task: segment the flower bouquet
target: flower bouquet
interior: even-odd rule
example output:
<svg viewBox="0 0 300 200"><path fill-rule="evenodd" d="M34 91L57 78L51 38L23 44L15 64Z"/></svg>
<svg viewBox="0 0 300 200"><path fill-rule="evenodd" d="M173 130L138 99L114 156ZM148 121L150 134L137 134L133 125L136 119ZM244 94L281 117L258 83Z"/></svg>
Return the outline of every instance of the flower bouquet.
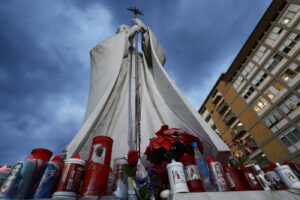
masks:
<svg viewBox="0 0 300 200"><path fill-rule="evenodd" d="M203 148L201 142L199 138L188 133L184 132L177 128L171 128L169 129L168 125L163 125L159 131L155 133L157 137L150 139L150 143L146 149L145 154L148 160L152 163L152 167L148 168L149 180L148 186L155 197L155 199L160 199L160 192L164 190L169 188L168 174L167 173L166 165L172 161L172 159L177 161L186 153L190 155L194 155L192 143L196 141L198 144L199 151L203 153Z"/></svg>
<svg viewBox="0 0 300 200"><path fill-rule="evenodd" d="M202 144L199 138L188 133L184 132L177 128L173 128L169 129L168 125L163 125L159 131L155 133L158 137L150 139L150 143L146 149L145 154L147 155L147 159L152 163L158 165L162 162L165 161L169 163L173 159L178 161L180 157L182 157L184 153L189 153L187 154L193 155L194 153L192 145L192 141L193 142L197 141L200 152L203 152Z"/></svg>
<svg viewBox="0 0 300 200"><path fill-rule="evenodd" d="M192 143L197 141L200 152L203 152L202 144L199 138L188 133L184 132L177 128L169 128L168 125L163 125L160 130L155 133L157 137L151 138L149 143L144 154L147 156L147 160L151 162L151 166L146 168L148 172L147 177L139 175L141 170L138 166L142 166L139 161L138 154L139 152L135 150L129 151L128 156L128 165L125 166L125 171L129 178L130 177L129 181L134 188L136 192L138 198L144 200L154 196L156 199L160 199L160 194L162 190L169 189L169 184L168 175L166 167L173 159L177 161L186 153L190 155L194 155L194 151Z"/></svg>

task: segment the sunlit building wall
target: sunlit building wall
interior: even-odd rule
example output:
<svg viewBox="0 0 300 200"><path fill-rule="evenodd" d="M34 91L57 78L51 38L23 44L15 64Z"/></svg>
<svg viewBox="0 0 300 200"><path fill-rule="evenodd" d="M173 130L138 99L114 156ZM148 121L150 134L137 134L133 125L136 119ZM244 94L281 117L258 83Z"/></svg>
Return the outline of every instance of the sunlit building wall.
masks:
<svg viewBox="0 0 300 200"><path fill-rule="evenodd" d="M300 44L300 1L292 0L286 1L280 0L274 0L250 36L229 68L226 73L222 74L199 110L200 115L206 120L215 131L231 148L232 152L237 153L241 149L244 153L246 163L257 163L264 165L271 161L295 160L300 163ZM237 139L241 139L241 141L247 143L239 149L236 144Z"/></svg>

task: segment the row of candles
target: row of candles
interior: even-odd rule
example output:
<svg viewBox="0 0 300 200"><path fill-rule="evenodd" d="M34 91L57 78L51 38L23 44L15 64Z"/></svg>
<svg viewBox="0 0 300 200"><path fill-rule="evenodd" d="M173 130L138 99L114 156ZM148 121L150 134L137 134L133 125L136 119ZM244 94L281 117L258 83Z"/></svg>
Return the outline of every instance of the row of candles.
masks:
<svg viewBox="0 0 300 200"><path fill-rule="evenodd" d="M49 160L53 153L49 150L40 148L32 150L31 154L25 158L25 160L16 162L9 172L8 176L1 185L0 190L0 198L9 199L24 199L57 198L63 198L76 199L80 188L80 196L102 196L106 194L109 170L110 170L110 165L112 145L113 141L110 137L94 137L88 161L82 160L78 154L73 158L69 158L62 161L59 156L55 156L50 162Z"/></svg>
<svg viewBox="0 0 300 200"><path fill-rule="evenodd" d="M114 164L113 173L110 172L110 166L112 146L113 141L110 137L94 137L88 160L84 161L78 157L66 159L63 163L57 155L49 162L53 152L46 149L34 149L31 154L22 161L18 161L11 169L6 179L2 184L0 188L0 198L14 199L37 198L60 198L64 197L71 198L95 196L104 196L110 194L117 196L124 199L137 199L133 186L128 186L127 176L124 172L124 166L128 162L123 158L115 159ZM197 143L193 142L194 155L184 154L177 162L174 160L166 166L168 174L170 190L162 191L161 198L168 198L170 194L181 192L200 192L231 191L258 190L278 190L292 188L300 188L299 176L300 172L298 167L295 163L291 163L292 169L288 165L270 164L270 166L262 169L257 165L253 165L242 166L238 169L227 164L223 166L211 157L205 159L197 147ZM139 163L144 171L146 171L140 162ZM142 176L147 177L147 171Z"/></svg>
<svg viewBox="0 0 300 200"><path fill-rule="evenodd" d="M178 162L173 161L173 162L167 165L171 193L182 192L211 192L218 191L222 192L227 191L265 190L279 190L296 188L300 188L300 180L299 182L300 174L299 165L293 162L288 165L281 165L278 163L275 164L271 162L269 166L261 169L259 165L250 164L245 166L241 165L239 169L236 168L227 164L222 167L222 165L211 157L204 158L197 148L197 144L193 143L195 156L185 154Z"/></svg>
<svg viewBox="0 0 300 200"><path fill-rule="evenodd" d="M269 167L261 169L259 165L250 164L245 166L241 165L239 169L225 164L222 169L222 165L211 157L207 157L207 165L209 172L208 178L201 178L199 171L201 171L200 167L197 168L196 163L197 161L191 156L185 154L179 163L174 161L167 166L169 175L170 187L172 193L181 192L212 192L217 191L221 192L228 191L263 190L279 190L296 188L300 188L299 173L299 169L296 165L295 171L291 169L289 165L281 165L276 162L276 165L271 162ZM185 174L181 181L175 180L172 174ZM176 170L171 168L176 166ZM178 179L181 176L177 176Z"/></svg>

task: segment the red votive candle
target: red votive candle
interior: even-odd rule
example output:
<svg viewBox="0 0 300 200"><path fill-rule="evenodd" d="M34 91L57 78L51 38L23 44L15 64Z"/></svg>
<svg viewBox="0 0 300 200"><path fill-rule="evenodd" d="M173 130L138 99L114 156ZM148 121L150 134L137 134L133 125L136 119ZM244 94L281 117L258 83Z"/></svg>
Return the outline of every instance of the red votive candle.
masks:
<svg viewBox="0 0 300 200"><path fill-rule="evenodd" d="M86 170L83 182L80 193L80 195L84 197L89 196L101 196L106 195L107 190L107 186L109 174L110 165L112 148L113 140L109 137L104 136L94 137L90 152Z"/></svg>
<svg viewBox="0 0 300 200"><path fill-rule="evenodd" d="M231 167L227 164L225 164L223 170L224 168L224 174L228 184L230 186L231 190L236 191L243 191L247 190L240 177L238 171L235 167Z"/></svg>
<svg viewBox="0 0 300 200"><path fill-rule="evenodd" d="M190 192L205 192L201 179L199 174L199 170L196 164L194 156L189 155L185 153L180 159L180 162L182 162L184 167L184 170L187 182L188 188Z"/></svg>
<svg viewBox="0 0 300 200"><path fill-rule="evenodd" d="M239 170L239 174L244 183L249 190L263 190L263 189L261 185L256 177L253 169L251 168L253 167L246 167L242 165L241 165Z"/></svg>
<svg viewBox="0 0 300 200"><path fill-rule="evenodd" d="M69 192L77 194L80 186L81 179L84 169L85 165L85 161L80 159L72 158L70 158L65 161L64 167L60 181L57 189L56 192Z"/></svg>

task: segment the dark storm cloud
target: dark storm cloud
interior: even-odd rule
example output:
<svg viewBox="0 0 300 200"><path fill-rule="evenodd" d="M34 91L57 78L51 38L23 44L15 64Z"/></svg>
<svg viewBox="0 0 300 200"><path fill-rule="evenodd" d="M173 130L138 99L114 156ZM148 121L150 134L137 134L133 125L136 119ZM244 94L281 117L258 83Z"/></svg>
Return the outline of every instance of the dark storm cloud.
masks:
<svg viewBox="0 0 300 200"><path fill-rule="evenodd" d="M12 164L18 159L24 158L35 147L45 147L53 150L56 154L69 142L80 127L84 113L84 109L87 99L89 83L89 51L100 39L101 35L112 32L109 27L110 17L108 12L101 8L89 9L93 16L98 10L103 12L97 19L102 25L104 31L94 28L98 35L92 33L88 34L87 29L96 25L95 19L89 20L90 15L73 6L56 1L57 5L44 1L10 1L0 1L0 22L2 29L0 33L0 87L1 91L0 108L0 125L1 129L0 152L0 164ZM95 41L85 41L86 36Z"/></svg>
<svg viewBox="0 0 300 200"><path fill-rule="evenodd" d="M46 0L42 1L36 0L0 0L0 89L1 93L0 104L0 127L1 131L0 148L0 164L11 164L29 154L32 148L43 147L51 149L56 155L68 143L80 128L82 121L88 96L90 71L89 50L98 43L112 35L120 24L129 24L133 14L126 11L127 7L136 6L142 9L145 15L141 18L156 34L164 49L167 57L166 70L177 85L197 110L222 71L225 72L270 3L270 1L253 0L243 1L234 0L228 1L198 1L170 0L166 1L110 0L101 1L97 0Z"/></svg>

